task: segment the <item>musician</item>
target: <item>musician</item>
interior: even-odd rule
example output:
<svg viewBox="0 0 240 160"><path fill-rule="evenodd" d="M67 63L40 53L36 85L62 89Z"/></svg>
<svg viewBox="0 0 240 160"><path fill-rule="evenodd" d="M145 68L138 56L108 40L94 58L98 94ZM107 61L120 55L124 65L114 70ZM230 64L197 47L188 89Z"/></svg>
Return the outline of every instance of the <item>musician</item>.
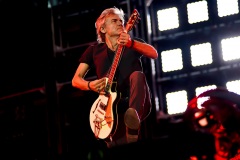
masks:
<svg viewBox="0 0 240 160"><path fill-rule="evenodd" d="M111 147L128 143L137 142L140 134L139 129L140 131L141 122L148 116L151 111L151 105L150 92L145 75L143 71L141 60L143 56L154 59L158 58L158 54L156 50L152 45L148 44L143 40L139 38L134 38L126 31L125 24L125 14L122 9L114 7L112 8L105 9L97 19L95 23L97 38L97 44L89 46L81 56L79 65L72 80L72 86L84 90L88 90L96 92L100 95L107 95L106 86L107 83L106 78L109 73L115 54L118 50L119 45L126 47L122 51L122 55L119 61L114 77L114 81L116 81L116 85L115 89L120 98L119 102L127 102L123 114L123 119L118 119L123 121L124 127L123 129L118 129L115 137L111 137L110 139L106 139L107 146ZM94 69L96 73L97 79L90 81L85 79L85 76L90 69Z"/></svg>

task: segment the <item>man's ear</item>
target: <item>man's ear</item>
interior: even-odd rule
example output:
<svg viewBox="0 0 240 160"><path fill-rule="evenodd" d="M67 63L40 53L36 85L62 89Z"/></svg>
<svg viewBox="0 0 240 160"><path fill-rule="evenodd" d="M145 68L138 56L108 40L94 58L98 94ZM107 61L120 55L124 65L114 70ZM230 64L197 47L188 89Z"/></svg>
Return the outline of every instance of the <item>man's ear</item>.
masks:
<svg viewBox="0 0 240 160"><path fill-rule="evenodd" d="M100 30L102 33L106 33L105 28L103 27L101 27Z"/></svg>

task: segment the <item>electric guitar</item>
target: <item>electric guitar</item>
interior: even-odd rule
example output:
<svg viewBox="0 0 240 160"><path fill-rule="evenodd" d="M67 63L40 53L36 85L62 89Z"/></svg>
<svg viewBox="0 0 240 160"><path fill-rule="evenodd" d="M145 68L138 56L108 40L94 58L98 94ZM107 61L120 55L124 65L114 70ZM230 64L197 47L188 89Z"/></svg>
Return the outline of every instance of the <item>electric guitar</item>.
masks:
<svg viewBox="0 0 240 160"><path fill-rule="evenodd" d="M117 106L118 100L120 96L117 92L112 91L113 89L112 90L113 81L115 73L123 52L125 48L125 46L121 45L119 45L116 52L110 69L108 74L106 78L106 84L104 90L106 92L105 96L100 94L93 104L90 110L90 116L89 116L91 128L94 134L97 139L104 139L108 138L112 139L113 136L117 128L118 123ZM135 8L129 19L125 27L127 32L129 32L138 21L139 17L139 13Z"/></svg>

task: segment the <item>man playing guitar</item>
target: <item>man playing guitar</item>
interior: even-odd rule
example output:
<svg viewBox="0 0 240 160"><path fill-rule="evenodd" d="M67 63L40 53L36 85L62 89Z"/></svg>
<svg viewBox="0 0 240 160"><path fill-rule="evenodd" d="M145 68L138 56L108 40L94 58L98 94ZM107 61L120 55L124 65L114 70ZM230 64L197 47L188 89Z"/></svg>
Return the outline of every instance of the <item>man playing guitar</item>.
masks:
<svg viewBox="0 0 240 160"><path fill-rule="evenodd" d="M93 131L96 138L104 139L107 143L107 147L112 147L117 145L130 143L138 141L140 127L142 122L149 114L151 110L151 105L150 92L142 66L141 59L143 56L154 59L158 58L158 54L155 48L151 45L139 38L132 38L128 32L129 28L128 24L124 28L124 10L113 7L104 10L98 18L95 24L98 44L89 46L81 56L79 65L72 80L72 86L84 90L90 90L99 93L99 97L93 104L90 114L90 123ZM115 113L110 113L118 107L121 107L118 102L122 100L126 100L126 109L123 114L123 119L119 118ZM88 81L83 78L91 68L95 68L97 79L92 81ZM116 84L115 88L116 92L112 92L112 79ZM125 125L123 129L119 127L122 120ZM112 73L115 77L110 77ZM110 73L113 68L114 72ZM110 133L106 130L110 129ZM131 26L131 21L128 22Z"/></svg>

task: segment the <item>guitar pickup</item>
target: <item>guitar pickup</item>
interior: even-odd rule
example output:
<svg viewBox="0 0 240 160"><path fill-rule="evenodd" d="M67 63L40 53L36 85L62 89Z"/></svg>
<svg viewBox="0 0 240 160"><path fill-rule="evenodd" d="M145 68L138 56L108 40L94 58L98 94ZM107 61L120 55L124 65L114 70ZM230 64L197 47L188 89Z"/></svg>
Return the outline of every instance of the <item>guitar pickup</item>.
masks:
<svg viewBox="0 0 240 160"><path fill-rule="evenodd" d="M105 104L101 102L99 106L102 110L105 110L107 105L105 105Z"/></svg>

